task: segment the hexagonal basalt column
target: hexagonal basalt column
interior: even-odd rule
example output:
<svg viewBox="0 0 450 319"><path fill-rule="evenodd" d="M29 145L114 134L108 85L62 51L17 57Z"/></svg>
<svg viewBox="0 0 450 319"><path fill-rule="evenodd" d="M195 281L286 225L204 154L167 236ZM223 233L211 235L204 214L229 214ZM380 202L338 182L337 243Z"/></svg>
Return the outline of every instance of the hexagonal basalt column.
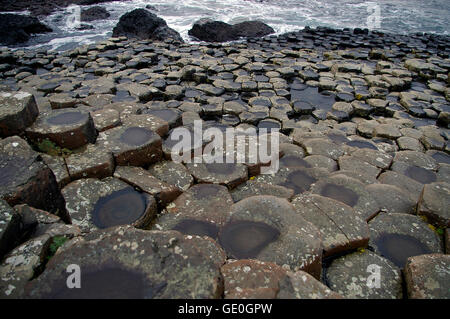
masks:
<svg viewBox="0 0 450 319"><path fill-rule="evenodd" d="M162 156L162 141L159 135L147 128L135 126L122 126L100 133L98 140L98 144L102 147L111 151L117 165L128 166L144 166L161 160Z"/></svg>
<svg viewBox="0 0 450 319"><path fill-rule="evenodd" d="M330 288L348 298L355 299L402 299L402 278L400 269L388 260L366 249L364 252L360 251L345 255L341 257L334 259L326 271L326 277L329 284ZM380 271L381 277L379 289L368 285L368 281L370 274L368 270L371 265L376 265Z"/></svg>
<svg viewBox="0 0 450 319"><path fill-rule="evenodd" d="M78 225L83 232L88 232L97 229L120 225L133 225L137 227L144 227L148 225L157 211L157 207L156 200L150 195L136 191L133 187L115 178L108 177L101 181L93 178L78 180L67 185L62 191L63 195L66 200L66 207L71 216L73 224Z"/></svg>
<svg viewBox="0 0 450 319"><path fill-rule="evenodd" d="M428 254L409 258L405 267L405 279L409 299L450 299L450 274L449 270L450 266L450 256L442 254Z"/></svg>
<svg viewBox="0 0 450 319"><path fill-rule="evenodd" d="M331 290L319 281L306 272L300 271L292 273L273 263L263 262L256 260L239 260L237 261L230 261L221 268L224 279L224 295L225 299L272 299L276 298L285 299L339 299L343 297Z"/></svg>
<svg viewBox="0 0 450 319"><path fill-rule="evenodd" d="M128 226L123 226L95 232L91 234L92 241L88 240L63 251L52 258L46 266L46 270L26 290L25 298L49 298L53 299L64 298L105 298L112 299L137 298L141 299L164 298L183 299L196 298L200 299L219 298L222 292L220 267L225 261L225 255L218 245L211 240L205 239L195 236L187 236L175 231L144 231ZM79 265L82 276L82 286L78 289L69 289L66 284L67 278L66 268L73 263Z"/></svg>
<svg viewBox="0 0 450 319"><path fill-rule="evenodd" d="M375 216L379 212L380 208L379 205L371 195L369 191L365 189L364 184L353 178L343 175L337 174L333 176L321 179L314 184L311 189L311 192L322 196L331 198L341 202L353 208L356 214L365 220L369 220Z"/></svg>
<svg viewBox="0 0 450 319"><path fill-rule="evenodd" d="M164 206L171 202L181 194L181 192L176 186L168 184L158 179L153 176L146 170L140 167L120 166L116 168L114 173L114 177L118 178L135 187L155 197L159 204Z"/></svg>
<svg viewBox="0 0 450 319"><path fill-rule="evenodd" d="M326 170L318 168L287 167L281 167L276 174L270 174L260 175L255 178L256 182L282 186L289 189L293 190L295 196L300 194L310 190L310 189L317 181L323 177L327 176L328 172Z"/></svg>
<svg viewBox="0 0 450 319"><path fill-rule="evenodd" d="M444 229L450 227L450 184L448 183L442 182L440 183L434 183L424 186L417 208L417 214L422 215L428 218L436 227L440 227Z"/></svg>
<svg viewBox="0 0 450 319"><path fill-rule="evenodd" d="M257 259L263 261L273 262L281 266L287 267L294 271L304 270L319 279L321 273L322 245L321 237L318 229L299 215L287 200L268 195L261 195L248 198L242 200L231 207L231 215L225 225L221 229L219 235L219 242L230 257L238 259Z"/></svg>
<svg viewBox="0 0 450 319"><path fill-rule="evenodd" d="M409 257L432 253L440 253L442 249L438 235L432 230L428 226L420 217L408 214L382 213L369 223L370 237L369 245L373 248L375 252L390 260L399 268L403 268L406 262Z"/></svg>
<svg viewBox="0 0 450 319"><path fill-rule="evenodd" d="M166 207L165 213L160 215L155 223L154 229L172 230L176 230L188 235L192 235L207 236L217 240L219 229L224 225L230 214L230 207L233 203L230 194L225 186L212 184L198 184L193 186L181 195L172 203Z"/></svg>
<svg viewBox="0 0 450 319"><path fill-rule="evenodd" d="M167 121L171 129L172 128L178 126L181 124L181 112L175 109L169 109L165 108L167 109L152 109L146 110L142 113L147 114L149 114L157 117L165 121Z"/></svg>
<svg viewBox="0 0 450 319"><path fill-rule="evenodd" d="M299 195L293 199L292 203L300 215L306 220L318 228L321 234L323 240L324 252L324 256L327 257L358 248L367 246L369 239L369 232L366 221L356 214L351 207L330 198L316 195Z"/></svg>
<svg viewBox="0 0 450 319"><path fill-rule="evenodd" d="M224 185L231 189L242 183L246 181L248 177L247 168L244 164L228 163L190 163L186 165L190 172L198 182L203 183L211 183Z"/></svg>
<svg viewBox="0 0 450 319"><path fill-rule="evenodd" d="M13 93L5 92L0 92L0 136L5 137L20 134L38 118L39 111L35 101L34 96L26 92L17 92Z"/></svg>
<svg viewBox="0 0 450 319"><path fill-rule="evenodd" d="M76 109L63 109L59 110L54 110L47 113L41 114L33 125L25 131L29 139L37 143L47 139L61 147L71 149L76 149L88 143L94 143L97 135L93 120L88 112Z"/></svg>
<svg viewBox="0 0 450 319"><path fill-rule="evenodd" d="M67 214L64 201L54 174L40 159L37 153L33 151L25 141L16 136L6 138L0 141L0 199L4 199L12 206L19 204L27 204L33 207L45 210L59 216L68 223L71 219Z"/></svg>
<svg viewBox="0 0 450 319"><path fill-rule="evenodd" d="M158 135L163 136L167 134L169 130L169 123L164 120L156 116L149 114L141 114L137 115L130 115L122 121L124 125L128 126L132 126L144 128L156 132Z"/></svg>

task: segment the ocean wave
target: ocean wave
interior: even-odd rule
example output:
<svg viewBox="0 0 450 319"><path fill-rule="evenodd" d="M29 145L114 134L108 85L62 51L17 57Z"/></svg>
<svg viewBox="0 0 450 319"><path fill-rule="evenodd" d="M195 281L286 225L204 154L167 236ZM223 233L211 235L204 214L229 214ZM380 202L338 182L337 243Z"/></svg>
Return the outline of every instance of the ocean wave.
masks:
<svg viewBox="0 0 450 319"><path fill-rule="evenodd" d="M450 34L450 1L446 0L423 1L415 0L380 0L376 1L344 0L335 1L323 0L268 0L264 1L250 0L163 0L157 1L134 0L121 2L113 2L101 4L112 14L109 19L92 23L94 29L81 31L67 25L66 20L69 14L70 8L57 12L47 17L43 22L47 24L55 30L51 34L34 36L29 44L31 48L44 45L52 49L68 48L71 42L75 45L88 44L110 36L121 15L136 8L144 8L149 4L157 9L156 14L167 21L169 26L179 32L185 41L191 41L187 32L198 19L206 17L230 23L236 23L248 20L260 20L272 26L277 34L298 30L308 26L326 26L336 28L374 28L366 23L370 13L368 6L378 6L380 14L380 21L379 30L394 33L403 33L424 32L444 34ZM88 8L93 6L82 6Z"/></svg>

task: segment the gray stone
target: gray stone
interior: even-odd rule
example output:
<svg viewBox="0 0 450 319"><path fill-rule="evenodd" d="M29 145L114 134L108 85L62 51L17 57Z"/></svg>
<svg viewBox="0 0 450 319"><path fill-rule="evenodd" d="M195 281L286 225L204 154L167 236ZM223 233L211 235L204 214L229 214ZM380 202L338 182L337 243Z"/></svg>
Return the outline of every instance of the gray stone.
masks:
<svg viewBox="0 0 450 319"><path fill-rule="evenodd" d="M27 212L16 211L8 205L8 203L0 199L0 260L3 260L4 255L23 242L30 236L37 224L38 223L34 215Z"/></svg>
<svg viewBox="0 0 450 319"><path fill-rule="evenodd" d="M135 166L142 166L156 162L158 162L162 157L162 141L159 135L147 128L136 126L120 126L106 131L99 134L97 141L99 146L112 152L116 165L120 165L124 166L128 165Z"/></svg>
<svg viewBox="0 0 450 319"><path fill-rule="evenodd" d="M387 184L373 184L366 186L366 191L369 191L372 196L377 202L380 208L389 213L415 214L416 208L416 202L411 200L408 194L404 191L396 186L391 185Z"/></svg>
<svg viewBox="0 0 450 319"><path fill-rule="evenodd" d="M439 237L420 217L408 214L381 213L369 223L370 237L369 246L373 248L376 253L388 259L398 267L403 268L408 257L431 253L440 253L442 249Z"/></svg>
<svg viewBox="0 0 450 319"><path fill-rule="evenodd" d="M35 123L26 130L26 134L29 139L36 143L40 143L44 140L49 140L62 148L75 149L80 147L88 143L94 143L97 137L97 133L90 113L77 109L62 109L60 110L55 110L40 115L37 119Z"/></svg>
<svg viewBox="0 0 450 319"><path fill-rule="evenodd" d="M73 224L79 227L84 234L99 228L104 228L118 225L131 224L137 227L144 227L148 225L157 212L156 201L151 195L137 192L129 185L117 179L109 177L101 181L97 179L88 178L75 181L67 185L62 191L64 197L66 201L66 206L68 211L71 216Z"/></svg>
<svg viewBox="0 0 450 319"><path fill-rule="evenodd" d="M316 194L337 200L353 208L356 215L365 220L369 220L379 212L380 208L378 204L371 195L370 192L365 189L364 184L353 178L339 174L333 176L321 179L314 184L311 189L311 192Z"/></svg>
<svg viewBox="0 0 450 319"><path fill-rule="evenodd" d="M19 204L28 204L36 208L42 209L57 215L67 222L70 222L70 218L67 214L64 201L54 174L40 159L38 153L34 152L24 140L16 136L6 138L0 141L0 198L6 201L12 206Z"/></svg>
<svg viewBox="0 0 450 319"><path fill-rule="evenodd" d="M225 261L225 256L220 248L211 240L201 238L197 236L186 236L174 231L148 231L138 230L128 226L122 226L96 232L90 236L92 240L88 240L75 245L54 256L50 261L41 276L31 284L26 293L26 298L137 298L141 299L162 298L184 299L189 298L205 299L210 298L219 298L223 292L220 280L220 267ZM85 285L80 289L68 289L66 285L66 270L69 264L78 264L86 279Z"/></svg>
<svg viewBox="0 0 450 319"><path fill-rule="evenodd" d="M433 183L425 185L422 192L418 203L417 210L417 214L420 215L425 216L434 226L439 227L444 229L450 227L450 210L448 209L450 206L450 183L441 182L439 183Z"/></svg>
<svg viewBox="0 0 450 319"><path fill-rule="evenodd" d="M231 189L246 181L248 177L247 167L243 164L229 163L189 163L185 165L193 177L200 183L208 183L219 184L224 185Z"/></svg>
<svg viewBox="0 0 450 319"><path fill-rule="evenodd" d="M40 267L43 266L44 262L51 240L50 235L43 235L41 236L30 240L13 250L8 254L0 265L0 292L2 299L16 299L23 296L25 287L28 283L38 272Z"/></svg>
<svg viewBox="0 0 450 319"><path fill-rule="evenodd" d="M170 185L158 179L149 173L150 172L140 167L118 166L114 173L114 177L120 179L133 186L155 197L160 205L165 206L171 202L175 199L181 194L181 190L177 187L173 185Z"/></svg>
<svg viewBox="0 0 450 319"><path fill-rule="evenodd" d="M400 269L395 266L392 262L369 251L360 251L335 259L326 270L326 277L330 287L334 291L348 298L355 299L402 299L402 279ZM380 274L379 287L370 278L374 271Z"/></svg>
<svg viewBox="0 0 450 319"><path fill-rule="evenodd" d="M160 180L170 185L175 186L182 191L186 191L193 184L194 180L192 176L183 164L178 163L170 161L163 161L165 162L156 163L149 168L150 175L151 174Z"/></svg>
<svg viewBox="0 0 450 319"><path fill-rule="evenodd" d="M217 239L219 228L224 225L230 213L230 207L233 201L226 187L221 185L209 184L198 184L191 187L174 201L167 206L165 212L159 216L154 225L153 229L164 230L175 229L185 234L190 235L208 236L214 239Z"/></svg>
<svg viewBox="0 0 450 319"><path fill-rule="evenodd" d="M328 157L332 159L337 160L344 153L342 149L337 145L329 141L329 140L317 138L318 139L309 139L299 143L306 151L310 155L320 155Z"/></svg>
<svg viewBox="0 0 450 319"><path fill-rule="evenodd" d="M72 154L65 159L65 165L72 181L83 178L96 178L101 179L113 175L114 169L114 159L110 150L96 145L89 144L83 152L76 153Z"/></svg>
<svg viewBox="0 0 450 319"><path fill-rule="evenodd" d="M248 181L238 186L231 192L234 202L237 202L245 198L251 197L257 195L272 195L281 198L285 198L289 201L294 195L294 190L280 185L273 185L258 181L252 180L248 180Z"/></svg>
<svg viewBox="0 0 450 319"><path fill-rule="evenodd" d="M428 254L409 258L405 267L405 279L409 299L450 299L450 256L441 254Z"/></svg>
<svg viewBox="0 0 450 319"><path fill-rule="evenodd" d="M367 246L369 239L369 233L366 221L356 214L351 207L333 199L326 197L315 195L307 195L303 194L295 197L291 202L299 215L319 229L323 243L324 257L328 257L358 248L363 248Z"/></svg>
<svg viewBox="0 0 450 319"><path fill-rule="evenodd" d="M219 235L219 241L229 256L240 259L251 258L275 263L278 265L294 271L303 270L319 279L321 270L322 245L319 231L311 224L302 218L288 201L272 196L265 195L249 197L231 206L231 214ZM254 237L258 232L262 236Z"/></svg>
<svg viewBox="0 0 450 319"><path fill-rule="evenodd" d="M6 137L20 134L35 121L39 113L39 111L34 96L26 92L17 92L13 93L5 92L0 92L0 137Z"/></svg>

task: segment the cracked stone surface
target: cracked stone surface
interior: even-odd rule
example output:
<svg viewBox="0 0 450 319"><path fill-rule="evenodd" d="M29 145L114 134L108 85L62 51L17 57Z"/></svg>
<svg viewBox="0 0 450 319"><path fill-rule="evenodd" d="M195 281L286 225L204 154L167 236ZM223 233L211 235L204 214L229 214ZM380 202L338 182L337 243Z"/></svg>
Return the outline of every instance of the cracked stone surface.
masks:
<svg viewBox="0 0 450 319"><path fill-rule="evenodd" d="M324 257L328 257L337 254L359 248L363 248L367 246L369 239L369 231L366 223L361 217L357 215L351 207L335 200L330 200L326 197L315 195L301 195L295 197L292 202L298 214L306 220L318 228L320 232L322 240L324 252Z"/></svg>

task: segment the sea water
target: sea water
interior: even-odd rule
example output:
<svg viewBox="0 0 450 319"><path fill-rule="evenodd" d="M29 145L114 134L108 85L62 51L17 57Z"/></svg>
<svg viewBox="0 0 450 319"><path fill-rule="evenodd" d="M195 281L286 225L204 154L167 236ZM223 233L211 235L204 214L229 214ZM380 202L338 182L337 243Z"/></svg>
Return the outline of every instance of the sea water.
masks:
<svg viewBox="0 0 450 319"><path fill-rule="evenodd" d="M274 28L277 34L298 30L308 26L326 26L336 28L363 28L376 29L384 32L405 34L420 32L443 34L450 34L450 0L380 0L374 1L352 0L181 0L134 0L132 1L120 1L101 4L112 14L108 19L90 22L95 29L82 31L77 30L73 24L67 23L73 9L70 8L58 11L42 20L55 31L48 34L34 36L25 46L32 48L44 46L48 49L61 50L69 49L82 44L89 44L110 37L113 29L122 15L137 8L145 8L148 4L155 8L153 12L166 21L170 27L179 32L185 41L192 42L187 32L197 20L205 17L230 23L236 23L248 20L261 20ZM88 8L93 6L82 6Z"/></svg>

